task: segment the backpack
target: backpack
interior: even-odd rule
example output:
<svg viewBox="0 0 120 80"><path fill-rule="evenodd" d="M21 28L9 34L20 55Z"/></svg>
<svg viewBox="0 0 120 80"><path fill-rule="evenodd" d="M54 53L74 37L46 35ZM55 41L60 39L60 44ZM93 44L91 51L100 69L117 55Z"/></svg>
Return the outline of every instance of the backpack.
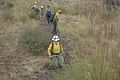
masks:
<svg viewBox="0 0 120 80"><path fill-rule="evenodd" d="M50 21L51 19L52 23L54 21L55 13L51 13Z"/></svg>
<svg viewBox="0 0 120 80"><path fill-rule="evenodd" d="M36 12L40 12L40 11L39 7L36 7L35 10Z"/></svg>
<svg viewBox="0 0 120 80"><path fill-rule="evenodd" d="M47 10L46 15L50 18L52 12L50 11L52 10Z"/></svg>

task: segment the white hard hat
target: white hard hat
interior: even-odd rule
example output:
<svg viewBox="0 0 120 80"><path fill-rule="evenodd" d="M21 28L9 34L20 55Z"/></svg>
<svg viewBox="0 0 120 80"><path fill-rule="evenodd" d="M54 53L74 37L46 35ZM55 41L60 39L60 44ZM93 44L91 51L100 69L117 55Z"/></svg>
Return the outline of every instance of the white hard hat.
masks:
<svg viewBox="0 0 120 80"><path fill-rule="evenodd" d="M56 42L60 40L60 38L56 35L54 35L52 39L52 41L55 41Z"/></svg>

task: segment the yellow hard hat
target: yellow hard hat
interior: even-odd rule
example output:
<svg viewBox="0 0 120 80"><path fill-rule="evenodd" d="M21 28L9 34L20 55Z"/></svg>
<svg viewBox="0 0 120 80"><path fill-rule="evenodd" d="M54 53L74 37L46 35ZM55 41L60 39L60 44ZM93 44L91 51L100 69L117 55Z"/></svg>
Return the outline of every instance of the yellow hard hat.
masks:
<svg viewBox="0 0 120 80"><path fill-rule="evenodd" d="M36 6L37 5L33 5L34 9Z"/></svg>
<svg viewBox="0 0 120 80"><path fill-rule="evenodd" d="M63 11L59 10L57 11L61 13Z"/></svg>
<svg viewBox="0 0 120 80"><path fill-rule="evenodd" d="M40 6L40 8L45 8L42 6Z"/></svg>

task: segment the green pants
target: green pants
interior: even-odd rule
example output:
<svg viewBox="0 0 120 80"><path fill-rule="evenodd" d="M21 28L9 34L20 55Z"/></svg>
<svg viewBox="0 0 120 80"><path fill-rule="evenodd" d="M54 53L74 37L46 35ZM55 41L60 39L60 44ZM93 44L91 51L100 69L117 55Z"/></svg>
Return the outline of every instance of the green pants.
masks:
<svg viewBox="0 0 120 80"><path fill-rule="evenodd" d="M52 57L53 67L55 69L64 67L63 66L63 64L64 60L62 56L63 55L53 55Z"/></svg>

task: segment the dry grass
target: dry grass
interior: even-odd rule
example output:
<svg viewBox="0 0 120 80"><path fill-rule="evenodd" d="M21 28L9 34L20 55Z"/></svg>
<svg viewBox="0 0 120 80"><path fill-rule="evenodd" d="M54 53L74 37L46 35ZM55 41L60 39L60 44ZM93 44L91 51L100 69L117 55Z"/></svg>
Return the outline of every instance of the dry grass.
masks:
<svg viewBox="0 0 120 80"><path fill-rule="evenodd" d="M59 27L61 33L62 39L66 46L65 45L65 49L67 45L69 45L67 49L68 53L70 53L73 58L73 68L67 69L66 68L66 73L63 75L62 73L56 74L56 72L52 74L56 75L54 76L58 76L56 79L61 80L70 80L68 79L77 80L118 80L120 79L119 74L119 61L120 63L119 54L120 54L119 49L119 31L118 33L119 27L118 28L120 20L119 18L120 16L113 12L111 12L110 16L106 15L104 18L100 16L105 14L102 14L104 10L103 11L100 9L99 13L97 13L93 19L92 31L92 35L90 35L89 30L90 22L91 24L89 17L83 15L82 17L80 16L63 15L62 21L60 22ZM112 18L111 16L118 16ZM106 17L108 19L103 19ZM108 18L110 17L111 19L109 20ZM96 8L92 8L95 9L97 12ZM116 13L119 14L119 11ZM112 27L112 31L111 33L111 29ZM63 77L59 77L59 76L61 76ZM111 21L109 22L106 21ZM117 19L117 23L116 21ZM113 28L114 26L114 30ZM89 8L90 10L90 7Z"/></svg>
<svg viewBox="0 0 120 80"><path fill-rule="evenodd" d="M120 39L119 37L120 33L119 29L120 17L119 15L112 15L117 17L113 18L111 17L110 23L109 20L109 16L101 12L102 10L100 6L95 8L92 6L92 9L87 7L89 0L86 1L82 0L78 0L83 2L84 3L80 3L80 13L79 13L71 8L71 6L76 6L78 3L77 4L75 0L65 0L65 5L70 6L69 8L65 9L66 6L62 8L61 6L57 5L54 5L53 8L57 6L58 9L59 7L63 9L64 13L63 11L62 19L59 24L58 27L61 33L61 37L64 47L66 53L71 54L68 58L68 62L71 62L72 68L69 67L65 65L65 71L61 72L52 71L52 75L57 79L55 80L118 80L120 79L119 75L120 65L119 66L120 60L119 61L120 55L119 43ZM4 17L0 16L0 23L2 24L0 32L0 41L1 39L0 46L0 80L15 80L30 80L39 79L40 78L44 80L45 79L54 80L54 78L50 75L48 71L44 70L42 70L44 66L49 60L46 55L40 56L32 56L27 54L20 50L20 51L16 49L17 47L19 35L24 28L25 27L40 27L40 21L37 21L33 19L29 19L28 15L27 14L29 11L29 7L32 3L32 0L15 0L13 10L12 8L14 17L12 21L4 23L1 22L3 22L3 18ZM91 14L90 10L91 11L95 11L93 10L95 9L97 15L93 19L93 26L92 35L89 34L90 19L89 18L90 15L86 15L85 11L90 13ZM70 15L68 10L72 10L71 11ZM58 4L57 0L54 4ZM2 14L2 9L0 9L1 10L0 14ZM114 14L111 11L111 15ZM47 55L47 52L43 53ZM120 14L119 10L117 13ZM60 1L59 4L61 5ZM43 27L39 28L42 29ZM96 11L99 10L98 12ZM106 32L106 37L105 35Z"/></svg>

